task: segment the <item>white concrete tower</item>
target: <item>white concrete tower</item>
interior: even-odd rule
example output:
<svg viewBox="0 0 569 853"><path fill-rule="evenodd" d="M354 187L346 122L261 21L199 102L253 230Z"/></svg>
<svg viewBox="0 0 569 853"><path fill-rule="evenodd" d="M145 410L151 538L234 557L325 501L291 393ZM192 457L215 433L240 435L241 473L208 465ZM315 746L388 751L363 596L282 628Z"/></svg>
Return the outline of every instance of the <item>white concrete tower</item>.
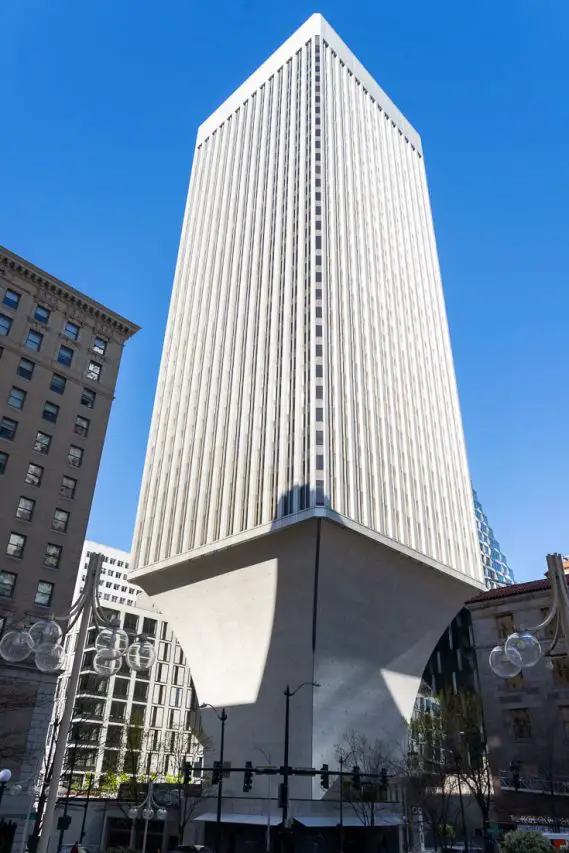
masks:
<svg viewBox="0 0 569 853"><path fill-rule="evenodd" d="M347 727L396 741L411 713L422 670L437 639L464 600L483 583L464 440L420 137L320 15L314 15L199 128L141 493L134 547L137 582L156 599L183 644L201 700L228 707L228 758L242 764L259 744L281 762L284 687L317 680L321 688L303 690L292 702L296 732L290 761L307 767L329 760Z"/></svg>

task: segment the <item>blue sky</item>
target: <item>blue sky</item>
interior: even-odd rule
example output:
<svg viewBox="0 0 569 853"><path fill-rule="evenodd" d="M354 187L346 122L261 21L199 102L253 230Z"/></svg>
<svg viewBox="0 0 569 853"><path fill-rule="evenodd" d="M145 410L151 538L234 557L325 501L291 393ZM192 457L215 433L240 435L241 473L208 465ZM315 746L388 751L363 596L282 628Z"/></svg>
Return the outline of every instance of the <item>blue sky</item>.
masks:
<svg viewBox="0 0 569 853"><path fill-rule="evenodd" d="M90 537L121 548L130 544L195 135L199 123L315 10L324 15L421 134L423 138L473 481L508 558L520 580L541 576L547 551L569 551L569 406L565 336L569 310L569 170L567 164L569 65L569 4L564 0L480 0L477 4L408 0L350 3L328 0L317 6L299 0L269 5L253 0L209 4L168 0L160 4L146 0L24 0L0 3L4 37L0 60L2 91L0 242L144 327L126 349L90 524Z"/></svg>

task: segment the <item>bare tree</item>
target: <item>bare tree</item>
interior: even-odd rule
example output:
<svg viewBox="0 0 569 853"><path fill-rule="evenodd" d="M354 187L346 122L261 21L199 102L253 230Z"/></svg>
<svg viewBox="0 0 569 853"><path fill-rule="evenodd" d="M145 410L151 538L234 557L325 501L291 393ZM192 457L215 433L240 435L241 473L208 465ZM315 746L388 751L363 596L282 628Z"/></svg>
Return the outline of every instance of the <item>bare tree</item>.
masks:
<svg viewBox="0 0 569 853"><path fill-rule="evenodd" d="M382 740L378 739L371 741L366 736L349 729L344 736L344 742L336 747L336 756L346 769L350 768L354 771L351 780L342 779L342 790L346 800L350 803L362 825L369 828L372 836L381 804L389 801L390 787L390 779L400 773L400 764L396 759L394 750Z"/></svg>
<svg viewBox="0 0 569 853"><path fill-rule="evenodd" d="M480 698L477 694L469 692L453 693L449 691L441 694L438 698L439 703L437 721L441 747L444 751L447 764L459 781L463 783L478 807L481 815L485 840L489 840L490 814L493 792L491 772L487 754L482 706Z"/></svg>
<svg viewBox="0 0 569 853"><path fill-rule="evenodd" d="M179 725L176 729L166 732L160 746L160 752L157 778L169 783L172 787L174 803L177 809L179 844L183 840L185 829L202 800L203 791L201 781L197 781L194 776L194 769L202 760L204 753L210 746L210 741L201 733L201 740L194 732L186 730L184 726Z"/></svg>

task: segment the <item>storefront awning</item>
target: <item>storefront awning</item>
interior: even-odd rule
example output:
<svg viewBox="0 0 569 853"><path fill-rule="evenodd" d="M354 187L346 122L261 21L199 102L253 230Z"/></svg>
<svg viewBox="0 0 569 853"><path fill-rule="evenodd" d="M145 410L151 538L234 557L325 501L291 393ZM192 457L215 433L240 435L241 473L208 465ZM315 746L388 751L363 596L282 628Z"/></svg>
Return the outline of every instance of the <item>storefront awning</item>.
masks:
<svg viewBox="0 0 569 853"><path fill-rule="evenodd" d="M245 814L233 813L221 813L221 822L225 823L259 825L267 826L269 819L268 815ZM195 817L195 821L217 822L217 814L213 812L207 812ZM280 816L270 816L270 826L277 826L282 820Z"/></svg>
<svg viewBox="0 0 569 853"><path fill-rule="evenodd" d="M335 827L339 826L339 817L311 816L299 816L295 815L295 820L307 827ZM374 825L380 827L401 825L403 822L402 816L392 813L383 812L374 816ZM346 827L364 827L364 824L355 816L345 816L342 824Z"/></svg>

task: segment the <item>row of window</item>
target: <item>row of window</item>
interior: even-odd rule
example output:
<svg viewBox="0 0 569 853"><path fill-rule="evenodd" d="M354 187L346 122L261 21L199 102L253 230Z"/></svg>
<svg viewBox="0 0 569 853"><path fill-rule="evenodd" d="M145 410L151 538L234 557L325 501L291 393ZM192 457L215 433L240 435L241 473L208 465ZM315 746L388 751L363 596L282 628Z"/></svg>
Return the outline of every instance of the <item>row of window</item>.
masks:
<svg viewBox="0 0 569 853"><path fill-rule="evenodd" d="M4 293L3 304L13 310L17 310L19 306L21 298L21 294L12 289L8 288ZM63 330L63 334L71 340L78 341L79 339L81 327L79 323L72 321L66 321ZM49 323L51 312L49 308L37 303L34 313L34 320L45 325ZM93 342L92 347L93 351L98 354L104 356L106 352L108 341L102 337L96 335Z"/></svg>
<svg viewBox="0 0 569 853"><path fill-rule="evenodd" d="M8 397L8 405L18 410L23 410L26 401L27 393L25 390L13 385ZM60 410L60 406L48 400L46 400L42 413L42 418L51 423L56 423L58 419ZM90 420L83 416L77 414L74 426L74 432L83 437L87 437L90 426Z"/></svg>
<svg viewBox="0 0 569 853"><path fill-rule="evenodd" d="M54 583L46 581L39 581L36 590L34 601L35 605L46 607L50 607L53 597ZM4 570L0 570L0 597L9 598L13 596L17 578L17 573Z"/></svg>
<svg viewBox="0 0 569 853"><path fill-rule="evenodd" d="M43 479L44 469L43 467L34 463L29 463L24 482L28 485L39 488ZM74 499L78 481L74 478L64 475L60 487L60 495L68 499ZM9 456L6 452L0 451L0 475L4 474L9 460Z"/></svg>
<svg viewBox="0 0 569 853"><path fill-rule="evenodd" d="M102 592L100 595L100 599L113 603L127 604L132 602L130 600L124 596L120 596L116 594L110 594L106 592Z"/></svg>
<svg viewBox="0 0 569 853"><path fill-rule="evenodd" d="M111 581L105 581L105 588L109 589L112 588L118 591L127 592L132 595L138 594L138 589L135 587L123 585L122 587L120 583L114 583ZM85 584L87 576L86 574L83 574L81 580L83 585ZM116 575L119 580L124 577L121 573L117 572ZM113 572L109 570L109 576L114 576ZM100 573L103 574L103 571Z"/></svg>
<svg viewBox="0 0 569 853"><path fill-rule="evenodd" d="M111 581L105 581L105 588L123 592L124 593L128 592L131 596L136 594L136 589L133 587L127 587L127 585L122 585L122 587L120 583L114 583Z"/></svg>
<svg viewBox="0 0 569 853"><path fill-rule="evenodd" d="M119 560L115 558L109 558L105 555L103 555L103 559L111 565L115 565L115 564L119 567L124 567L128 569L130 563ZM90 557L92 552L87 551L85 555L86 559ZM105 568L103 564L102 572L104 573ZM87 568L87 562L84 567Z"/></svg>
<svg viewBox="0 0 569 853"><path fill-rule="evenodd" d="M25 346L32 351L36 352L40 351L43 343L44 335L33 329L29 329L25 342ZM75 351L71 348L62 344L59 347L56 358L57 362L62 365L69 368L72 366ZM86 378L97 383L100 379L102 371L102 364L91 359L86 371ZM5 336L9 334L12 323L12 319L0 313L0 336Z"/></svg>
<svg viewBox="0 0 569 853"><path fill-rule="evenodd" d="M10 441L14 441L18 426L18 422L8 417L3 417L0 421L0 438ZM33 445L33 450L43 455L48 455L52 442L52 436L39 430ZM71 444L68 451L68 463L74 467L81 467L85 450ZM8 455L4 453L7 462Z"/></svg>
<svg viewBox="0 0 569 853"><path fill-rule="evenodd" d="M15 559L21 559L23 558L28 536L15 532L11 532L9 538L6 550L6 554ZM43 566L48 568L55 569L59 568L63 552L63 546L53 543L47 543L43 561Z"/></svg>
<svg viewBox="0 0 569 853"><path fill-rule="evenodd" d="M16 371L17 375L27 380L31 380L33 376L36 365L34 362L26 358L22 357ZM63 395L65 391L67 383L67 378L59 374L53 372L50 384L50 390L58 394ZM92 389L83 388L81 396L80 403L88 408L93 409L95 405L96 393ZM22 389L17 389L23 397L21 405L14 404L16 408L23 408L23 404L27 392ZM3 350L0 346L0 358Z"/></svg>
<svg viewBox="0 0 569 853"><path fill-rule="evenodd" d="M18 365L16 372L19 376L27 380L32 380L35 371L36 363L22 356ZM60 374L53 373L50 385L50 390L63 396L65 391L68 379ZM83 389L81 400L81 404L90 408L94 408L96 393L89 389ZM0 355L3 353L0 348ZM93 378L93 376L88 376L88 378Z"/></svg>
<svg viewBox="0 0 569 853"><path fill-rule="evenodd" d="M32 521L35 509L36 501L21 495L16 511L16 517L21 521L28 522ZM51 526L54 531L66 534L70 517L70 512L59 508L55 508Z"/></svg>

